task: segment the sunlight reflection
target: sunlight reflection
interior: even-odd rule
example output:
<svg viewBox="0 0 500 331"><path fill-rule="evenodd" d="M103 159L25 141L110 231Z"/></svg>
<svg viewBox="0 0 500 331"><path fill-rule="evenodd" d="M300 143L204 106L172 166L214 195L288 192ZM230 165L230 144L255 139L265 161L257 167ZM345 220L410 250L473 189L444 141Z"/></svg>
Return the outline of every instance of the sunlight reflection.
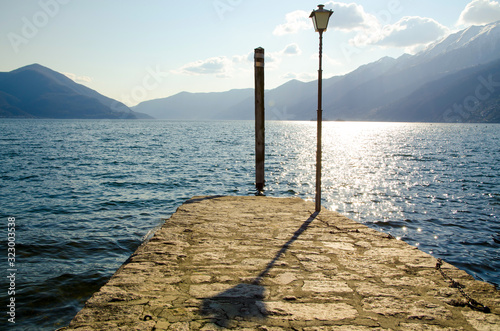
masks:
<svg viewBox="0 0 500 331"><path fill-rule="evenodd" d="M326 207L330 209L341 210L360 220L360 213L365 217L373 219L386 219L393 218L394 214L402 216L402 211L400 207L396 207L394 200L401 197L400 189L401 182L387 180L387 172L400 174L390 156L386 155L387 146L383 146L382 142L392 141L391 136L396 136L401 124L391 123L343 122L329 122L324 125L323 181L326 194ZM378 208L370 208L374 205L378 205Z"/></svg>

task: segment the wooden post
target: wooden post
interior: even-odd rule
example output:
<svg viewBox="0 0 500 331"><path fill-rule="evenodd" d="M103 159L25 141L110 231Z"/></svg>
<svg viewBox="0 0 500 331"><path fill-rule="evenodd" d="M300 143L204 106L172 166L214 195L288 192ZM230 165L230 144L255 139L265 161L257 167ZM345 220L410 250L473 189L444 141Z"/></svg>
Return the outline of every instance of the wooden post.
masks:
<svg viewBox="0 0 500 331"><path fill-rule="evenodd" d="M256 195L264 195L265 173L265 118L264 95L264 49L260 47L255 49L254 58L255 84L255 145L256 167L256 189L257 191Z"/></svg>

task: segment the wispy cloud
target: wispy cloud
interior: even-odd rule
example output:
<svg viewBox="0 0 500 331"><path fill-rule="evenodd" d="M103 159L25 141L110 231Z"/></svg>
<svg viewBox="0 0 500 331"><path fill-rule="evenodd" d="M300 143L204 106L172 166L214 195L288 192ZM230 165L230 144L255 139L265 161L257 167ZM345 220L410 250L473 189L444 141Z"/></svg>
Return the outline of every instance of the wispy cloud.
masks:
<svg viewBox="0 0 500 331"><path fill-rule="evenodd" d="M311 23L309 17L309 13L305 11L301 10L297 10L286 14L285 18L286 22L277 26L273 32L274 35L280 36L288 34L293 34L305 29L311 29Z"/></svg>
<svg viewBox="0 0 500 331"><path fill-rule="evenodd" d="M369 29L362 29L348 42L356 48L362 48L368 46L375 46L399 48L404 48L406 52L413 53L418 49L444 36L450 32L448 28L433 19L416 16L407 16L402 18L394 24L389 24L383 25L379 23L375 24Z"/></svg>
<svg viewBox="0 0 500 331"><path fill-rule="evenodd" d="M317 75L310 73L300 73L290 72L286 74L281 76L281 78L287 80L296 79L302 81L306 81L304 82L311 81L317 79Z"/></svg>
<svg viewBox="0 0 500 331"><path fill-rule="evenodd" d="M266 65L269 69L274 69L278 68L282 61L284 57L295 56L302 54L302 50L300 48L297 43L293 43L286 46L282 49L278 51L266 53L265 57Z"/></svg>
<svg viewBox="0 0 500 331"><path fill-rule="evenodd" d="M339 61L329 56L328 54L324 53L322 54L323 62L324 62L331 66L337 66L342 65L342 62ZM319 56L319 53L315 53L310 56L311 61L312 60L318 60Z"/></svg>
<svg viewBox="0 0 500 331"><path fill-rule="evenodd" d="M288 45L280 52L284 55L300 55L302 52L298 45L295 43L293 43Z"/></svg>
<svg viewBox="0 0 500 331"><path fill-rule="evenodd" d="M212 57L204 60L200 60L193 62L187 64L178 69L172 72L178 74L201 75L215 75L222 78L224 77L228 77L230 72L232 68L232 61L225 56L220 56L218 57Z"/></svg>
<svg viewBox="0 0 500 331"><path fill-rule="evenodd" d="M240 70L248 70L248 68L254 61L254 53L253 51L243 55L235 55L230 58L223 56L209 58L188 63L177 69L170 72L174 74L195 75L215 75L216 77L223 78L230 77L236 72ZM284 56L297 56L303 53L297 43L290 43L281 50L272 52L265 52L265 61L267 69L275 69L279 66Z"/></svg>
<svg viewBox="0 0 500 331"><path fill-rule="evenodd" d="M383 29L380 40L376 42L377 45L394 47L413 47L424 44L427 44L449 33L449 29L431 18L425 18L416 16L410 17L404 17L394 24L385 26Z"/></svg>
<svg viewBox="0 0 500 331"><path fill-rule="evenodd" d="M468 4L462 12L458 21L458 25L463 25L484 24L491 23L500 20L500 4L498 1L488 0L473 0Z"/></svg>
<svg viewBox="0 0 500 331"><path fill-rule="evenodd" d="M93 81L91 77L87 76L79 76L73 73L71 73L63 72L64 75L74 81L74 82L83 84L92 82Z"/></svg>

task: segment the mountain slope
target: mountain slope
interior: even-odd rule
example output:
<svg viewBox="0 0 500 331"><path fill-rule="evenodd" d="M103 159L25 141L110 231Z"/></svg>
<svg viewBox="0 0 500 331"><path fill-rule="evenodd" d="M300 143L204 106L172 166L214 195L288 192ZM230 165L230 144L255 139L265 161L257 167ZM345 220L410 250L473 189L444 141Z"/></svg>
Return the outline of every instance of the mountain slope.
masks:
<svg viewBox="0 0 500 331"><path fill-rule="evenodd" d="M408 97L374 111L371 118L375 120L379 119L390 118L396 121L452 122L464 122L475 123L479 122L500 123L500 59L490 63L462 70L456 73L449 75L425 85L418 89Z"/></svg>
<svg viewBox="0 0 500 331"><path fill-rule="evenodd" d="M289 105L300 101L314 94L317 89L313 84L303 82L296 80L292 80L274 89L265 91L265 116L267 120L293 120L295 115L289 113L288 109ZM254 90L251 90L251 95L221 112L215 115L215 119L240 119L249 120L254 119L255 107Z"/></svg>
<svg viewBox="0 0 500 331"><path fill-rule="evenodd" d="M220 113L253 95L253 89L237 89L224 92L202 93L196 93L182 92L169 97L142 102L133 108L136 111L147 114L159 119L180 119L191 120L195 119L202 120L212 119L216 118L218 113ZM227 114L227 117L231 117L231 114Z"/></svg>
<svg viewBox="0 0 500 331"><path fill-rule="evenodd" d="M62 118L124 118L128 119L143 118L150 118L144 115L136 113L122 103L104 96L95 91L77 83L59 73L38 64L33 64L8 72L0 73L0 117Z"/></svg>
<svg viewBox="0 0 500 331"><path fill-rule="evenodd" d="M485 63L490 62L496 58L495 50L498 50L500 38L500 33L499 22L494 23L483 26L472 26L466 29L450 35L440 41L434 43L429 46L423 51L414 57L415 61L420 61L434 57L444 53L448 53L457 50L462 50L469 49L470 51L461 55L462 58L470 57L479 63Z"/></svg>

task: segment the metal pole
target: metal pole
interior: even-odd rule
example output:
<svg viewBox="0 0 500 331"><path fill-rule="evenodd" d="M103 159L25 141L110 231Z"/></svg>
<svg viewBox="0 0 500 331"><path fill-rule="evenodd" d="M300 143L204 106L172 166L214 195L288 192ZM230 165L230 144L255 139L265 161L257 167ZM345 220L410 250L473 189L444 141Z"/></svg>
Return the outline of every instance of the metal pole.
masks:
<svg viewBox="0 0 500 331"><path fill-rule="evenodd" d="M255 144L256 166L256 195L264 195L265 173L265 119L264 96L264 49L260 47L255 49L254 58L255 84Z"/></svg>
<svg viewBox="0 0 500 331"><path fill-rule="evenodd" d="M316 185L315 208L315 212L320 212L321 208L321 185L322 153L322 101L322 37L323 32L321 29L319 32L319 59L318 82L318 98L317 121L317 144L316 167Z"/></svg>

